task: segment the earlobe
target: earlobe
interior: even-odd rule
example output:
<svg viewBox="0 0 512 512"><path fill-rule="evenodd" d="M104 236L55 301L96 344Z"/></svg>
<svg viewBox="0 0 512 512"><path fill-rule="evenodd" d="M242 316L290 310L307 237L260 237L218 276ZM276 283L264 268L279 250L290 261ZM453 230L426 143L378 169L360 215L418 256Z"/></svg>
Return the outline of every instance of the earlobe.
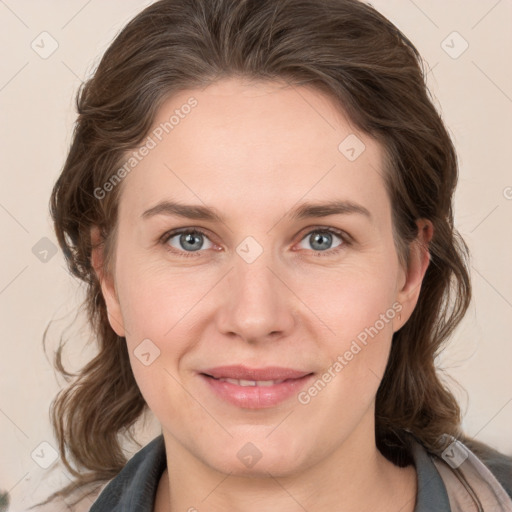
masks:
<svg viewBox="0 0 512 512"><path fill-rule="evenodd" d="M396 326L395 331L399 329L408 319L411 315L418 301L422 283L430 261L429 244L433 236L433 225L431 221L426 219L421 219L417 220L418 232L417 238L409 245L409 261L407 269L405 269L405 280L398 292L397 298L398 302L402 305L400 325Z"/></svg>
<svg viewBox="0 0 512 512"><path fill-rule="evenodd" d="M91 228L91 263L101 287L102 294L104 298L107 308L107 314L110 325L119 337L125 337L125 331L119 301L115 287L114 281L114 277L107 272L104 266L104 258L103 256L104 246L100 230L96 225Z"/></svg>

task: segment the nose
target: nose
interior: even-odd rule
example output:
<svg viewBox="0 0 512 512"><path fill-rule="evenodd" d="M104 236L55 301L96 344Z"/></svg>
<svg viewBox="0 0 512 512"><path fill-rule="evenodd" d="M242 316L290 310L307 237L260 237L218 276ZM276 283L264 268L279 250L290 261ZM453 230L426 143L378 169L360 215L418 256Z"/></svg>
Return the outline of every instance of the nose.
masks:
<svg viewBox="0 0 512 512"><path fill-rule="evenodd" d="M222 334L238 338L250 343L254 343L288 336L292 330L296 319L295 309L297 305L292 292L287 286L285 277L273 267L271 259L266 257L265 252L255 261L249 264L241 258L235 258L234 268L226 277L222 294L227 298L222 301L217 312L217 327Z"/></svg>

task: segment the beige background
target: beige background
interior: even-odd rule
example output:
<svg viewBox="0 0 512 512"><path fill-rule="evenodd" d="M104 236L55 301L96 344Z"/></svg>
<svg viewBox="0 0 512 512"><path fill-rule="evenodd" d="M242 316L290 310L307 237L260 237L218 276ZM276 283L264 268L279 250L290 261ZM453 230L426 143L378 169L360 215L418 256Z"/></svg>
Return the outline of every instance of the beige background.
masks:
<svg viewBox="0 0 512 512"><path fill-rule="evenodd" d="M74 314L82 296L82 288L67 275L60 252L43 262L35 255L56 242L48 215L48 196L65 158L74 119L74 95L81 81L88 76L119 29L150 1L65 0L59 1L0 0L0 45L3 57L0 73L1 143L0 227L3 241L0 271L0 305L3 349L0 366L0 488L10 491L14 504L10 510L21 510L55 486L67 482L58 462L45 469L41 466L52 462L52 447L57 447L48 418L49 405L63 381L57 379L42 347L42 333L50 320L55 320L49 329L48 352L50 358L64 328L73 340L67 345L71 367L78 368L93 351L86 345L87 329L82 319L73 324ZM468 433L512 455L512 319L512 228L511 126L512 122L512 29L512 2L508 0L395 0L370 2L401 29L418 48L430 70L428 84L458 149L461 176L455 204L456 224L472 251L472 273L475 297L471 308L439 362L446 375L455 378L461 386L451 383L464 409L464 427ZM139 438L143 444L159 433L155 419ZM53 54L42 59L41 54L52 50L52 45L59 44ZM465 46L465 40L469 46L462 54L454 58Z"/></svg>

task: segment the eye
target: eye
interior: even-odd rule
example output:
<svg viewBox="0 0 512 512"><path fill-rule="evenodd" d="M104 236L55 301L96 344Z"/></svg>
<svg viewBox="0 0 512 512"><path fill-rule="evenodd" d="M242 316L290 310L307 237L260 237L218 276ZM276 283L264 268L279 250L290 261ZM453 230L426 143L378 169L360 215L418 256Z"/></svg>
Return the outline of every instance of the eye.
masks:
<svg viewBox="0 0 512 512"><path fill-rule="evenodd" d="M193 254L203 249L208 249L214 246L203 231L196 229L182 229L184 230L166 233L162 238L161 242L165 245L174 249L175 250L169 249L174 253L180 253L180 256L198 256L201 254ZM204 247L204 240L208 240L210 246Z"/></svg>
<svg viewBox="0 0 512 512"><path fill-rule="evenodd" d="M192 257L201 256L202 250L214 248L214 244L210 240L205 232L196 228L183 228L180 230L175 230L165 233L161 238L161 243L165 246L167 250L179 256L188 257ZM342 231L334 228L327 228L321 227L310 231L301 239L300 244L306 243L311 245L312 249L316 256L331 255L340 251L346 246L350 244L349 236ZM339 238L339 243L332 248L333 238ZM308 249L302 245L299 246ZM207 241L206 247L204 242Z"/></svg>
<svg viewBox="0 0 512 512"><path fill-rule="evenodd" d="M301 240L300 244L306 243L310 245L317 256L318 256L328 255L339 252L341 250L340 246L349 245L349 241L342 231L332 228L317 228L310 232ZM332 248L333 241L333 237L337 238L341 241ZM302 245L300 246L304 248L309 248Z"/></svg>

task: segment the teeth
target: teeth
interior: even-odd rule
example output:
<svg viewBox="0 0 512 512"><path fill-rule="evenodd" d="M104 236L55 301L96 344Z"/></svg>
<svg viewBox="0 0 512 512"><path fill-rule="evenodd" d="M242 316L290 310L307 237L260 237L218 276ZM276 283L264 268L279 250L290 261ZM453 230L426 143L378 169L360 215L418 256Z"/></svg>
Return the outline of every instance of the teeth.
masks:
<svg viewBox="0 0 512 512"><path fill-rule="evenodd" d="M274 380L260 381L246 380L240 379L242 380L227 378L220 378L217 380L228 382L237 385L246 387L247 386L264 386L262 387L271 386L283 382L283 380Z"/></svg>

